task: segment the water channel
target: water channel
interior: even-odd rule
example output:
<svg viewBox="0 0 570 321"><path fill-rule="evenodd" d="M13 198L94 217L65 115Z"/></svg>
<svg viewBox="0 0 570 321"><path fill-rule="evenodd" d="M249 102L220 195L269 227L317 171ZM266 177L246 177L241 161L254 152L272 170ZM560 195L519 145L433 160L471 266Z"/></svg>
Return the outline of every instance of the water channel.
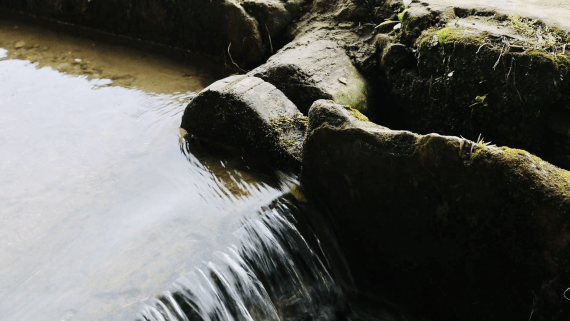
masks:
<svg viewBox="0 0 570 321"><path fill-rule="evenodd" d="M225 75L213 63L198 58L190 64L134 49L76 37L16 21L0 20L0 265L0 319L8 321L33 320L319 320L343 319L406 320L403 316L376 309L367 312L351 307L344 292L350 285L350 274L344 266L332 233L310 208L285 195L296 182L296 177L260 166L234 154L208 151L192 145L179 130L181 114L196 92Z"/></svg>

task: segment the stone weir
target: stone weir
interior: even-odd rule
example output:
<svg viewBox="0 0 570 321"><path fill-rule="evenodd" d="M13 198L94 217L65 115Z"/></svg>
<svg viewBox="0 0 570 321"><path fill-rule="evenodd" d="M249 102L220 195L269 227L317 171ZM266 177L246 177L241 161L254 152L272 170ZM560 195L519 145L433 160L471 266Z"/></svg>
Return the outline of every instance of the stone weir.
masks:
<svg viewBox="0 0 570 321"><path fill-rule="evenodd" d="M355 278L362 291L371 297L385 296L434 320L570 320L570 172L561 168L570 168L570 82L569 27L518 15L514 8L467 6L442 1L405 3L398 1L359 2L322 0L313 2L311 10L286 30L292 40L262 65L244 75L223 80L204 90L187 108L181 125L196 138L227 143L267 160L279 168L301 169L301 182L306 198L322 206L335 224ZM487 140L510 147L498 147Z"/></svg>
<svg viewBox="0 0 570 321"><path fill-rule="evenodd" d="M181 126L197 140L227 144L267 161L275 167L300 172L305 198L323 207L336 225L355 279L369 299L385 296L434 320L570 320L570 171L570 120L570 27L565 17L570 16L570 2L521 0L491 1L430 0L418 1L381 0L249 1L212 0L166 1L97 0L85 1L41 0L22 2L2 2L7 6L130 35L162 41L226 58L244 73L220 80L202 91L186 108ZM242 70L275 52L266 62L250 71Z"/></svg>

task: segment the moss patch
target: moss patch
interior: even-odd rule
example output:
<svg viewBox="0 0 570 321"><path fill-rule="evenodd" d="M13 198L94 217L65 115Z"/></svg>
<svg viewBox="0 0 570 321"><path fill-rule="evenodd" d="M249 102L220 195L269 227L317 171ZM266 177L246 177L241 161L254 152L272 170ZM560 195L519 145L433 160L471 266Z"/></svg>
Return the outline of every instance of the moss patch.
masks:
<svg viewBox="0 0 570 321"><path fill-rule="evenodd" d="M290 147L295 145L296 144L296 140L294 139L283 139L282 141L282 145L285 147Z"/></svg>
<svg viewBox="0 0 570 321"><path fill-rule="evenodd" d="M561 79L568 80L570 67L570 56L561 55L562 49L555 55L544 49L525 50L523 45L508 50L506 44L493 42L493 38L485 38L485 33L477 33L457 27L448 26L443 28L432 28L425 30L415 42L415 55L417 69L411 72L387 68L387 76L391 85L391 89L412 131L420 133L436 132L443 135L460 135L474 141L481 132L489 140L497 144L522 148L542 156L541 152L544 145L544 118L551 106L561 99L564 84Z"/></svg>
<svg viewBox="0 0 570 321"><path fill-rule="evenodd" d="M423 31L416 41L415 46L420 47L430 44L433 46L440 44L446 46L458 44L469 45L469 44L476 45L481 45L486 37L482 34L474 34L460 28L446 26L446 27L439 29L433 27Z"/></svg>
<svg viewBox="0 0 570 321"><path fill-rule="evenodd" d="M366 113L368 108L368 86L365 79L360 75L354 66L351 67L351 72L347 80L347 84L338 91L333 100L337 103L344 105L348 105L357 110L361 112Z"/></svg>
<svg viewBox="0 0 570 321"><path fill-rule="evenodd" d="M295 135L296 131L305 134L308 121L307 117L298 112L293 118L286 115L281 115L274 118L270 117L269 122L276 132L278 133L279 145L287 149L296 156L300 158L300 147L304 138L302 135Z"/></svg>
<svg viewBox="0 0 570 321"><path fill-rule="evenodd" d="M568 42L570 38L570 35L557 28L550 27L545 25L539 21L527 18L523 18L518 15L513 15L508 17L511 23L511 27L526 37L528 42L533 44L533 46L544 49L549 49L558 46L563 42Z"/></svg>
<svg viewBox="0 0 570 321"><path fill-rule="evenodd" d="M533 186L542 186L546 183L546 187L550 187L551 193L558 194L565 196L570 196L570 172L559 168L524 150L506 147L501 147L497 149L479 148L473 153L472 159L477 165L487 167L494 164L498 165L508 170L513 177L524 177Z"/></svg>
<svg viewBox="0 0 570 321"><path fill-rule="evenodd" d="M355 109L350 106L347 105L343 106L351 115L361 121L369 121L368 117L367 117L361 113L361 112L356 109Z"/></svg>

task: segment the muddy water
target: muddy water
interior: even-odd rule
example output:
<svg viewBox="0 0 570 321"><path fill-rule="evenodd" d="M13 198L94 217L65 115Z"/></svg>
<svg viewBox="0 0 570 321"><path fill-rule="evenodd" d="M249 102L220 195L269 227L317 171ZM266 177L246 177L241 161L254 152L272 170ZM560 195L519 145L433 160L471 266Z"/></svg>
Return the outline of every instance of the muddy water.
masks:
<svg viewBox="0 0 570 321"><path fill-rule="evenodd" d="M190 272L215 252L227 246L230 235L287 188L274 173L252 173L240 158L181 153L180 120L184 108L196 91L212 82L219 74L203 62L186 65L133 50L80 39L14 22L0 21L0 312L3 320L130 320L176 280Z"/></svg>
<svg viewBox="0 0 570 321"><path fill-rule="evenodd" d="M113 80L114 85L129 88L137 88L146 92L167 93L198 91L214 81L223 77L221 67L208 60L193 55L188 61L169 59L163 56L122 46L87 39L39 27L22 22L0 20L0 47L7 50L6 56L10 58L37 62L39 68L47 66L70 75L83 75L90 79L104 78Z"/></svg>

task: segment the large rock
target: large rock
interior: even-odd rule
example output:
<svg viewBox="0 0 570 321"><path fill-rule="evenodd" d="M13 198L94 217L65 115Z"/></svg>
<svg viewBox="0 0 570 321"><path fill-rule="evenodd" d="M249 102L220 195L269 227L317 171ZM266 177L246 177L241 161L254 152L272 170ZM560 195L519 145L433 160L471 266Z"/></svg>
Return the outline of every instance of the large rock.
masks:
<svg viewBox="0 0 570 321"><path fill-rule="evenodd" d="M228 49L234 61L242 66L259 62L264 56L262 40L257 21L247 13L237 0L189 0L183 1L161 0L50 0L16 1L9 0L4 5L10 8L21 9L42 16L88 26L126 36L147 40L204 53L219 57L225 56L229 62Z"/></svg>
<svg viewBox="0 0 570 321"><path fill-rule="evenodd" d="M295 103L302 113L306 114L312 103L319 99L330 99L342 104L349 105L364 113L368 112L370 90L367 81L353 65L350 59L345 52L336 42L313 35L309 35L287 45L272 57L263 65L253 70L249 74L263 79L273 84Z"/></svg>
<svg viewBox="0 0 570 321"><path fill-rule="evenodd" d="M280 45L280 37L288 26L296 19L300 17L304 12L308 1L304 0L293 0L289 1L273 0L243 0L240 4L248 13L258 21L259 25L259 29L264 38L264 43L272 49Z"/></svg>
<svg viewBox="0 0 570 321"><path fill-rule="evenodd" d="M570 285L570 174L524 151L472 142L461 138L431 134L423 136L406 131L396 131L357 119L345 107L318 100L310 109L308 134L304 144L301 182L309 199L317 200L327 208L338 229L356 279L364 289L377 294L381 288L393 291L396 298L438 320L528 320L532 314L532 320L570 320L570 312Z"/></svg>
<svg viewBox="0 0 570 321"><path fill-rule="evenodd" d="M278 167L286 167L297 171L300 167L301 149L306 123L306 119L286 96L272 85L258 78L243 76L232 76L216 82L205 89L189 103L183 115L181 127L199 139L206 140L243 149L253 154L264 158Z"/></svg>
<svg viewBox="0 0 570 321"><path fill-rule="evenodd" d="M490 18L458 12L459 18L452 11L430 12L418 4L422 9L404 16L402 43L384 45L381 65L395 102L392 106L402 112L411 131L422 133L435 132L448 135L460 135L473 140L480 135L496 143L528 150L564 168L570 168L570 149L565 149L567 142L561 141L556 135L551 135L548 121L557 105L564 104L564 96L570 96L570 56L566 48L570 39L567 32L548 28L538 22L518 17L509 18L497 16ZM559 132L560 126L556 125L555 131Z"/></svg>

